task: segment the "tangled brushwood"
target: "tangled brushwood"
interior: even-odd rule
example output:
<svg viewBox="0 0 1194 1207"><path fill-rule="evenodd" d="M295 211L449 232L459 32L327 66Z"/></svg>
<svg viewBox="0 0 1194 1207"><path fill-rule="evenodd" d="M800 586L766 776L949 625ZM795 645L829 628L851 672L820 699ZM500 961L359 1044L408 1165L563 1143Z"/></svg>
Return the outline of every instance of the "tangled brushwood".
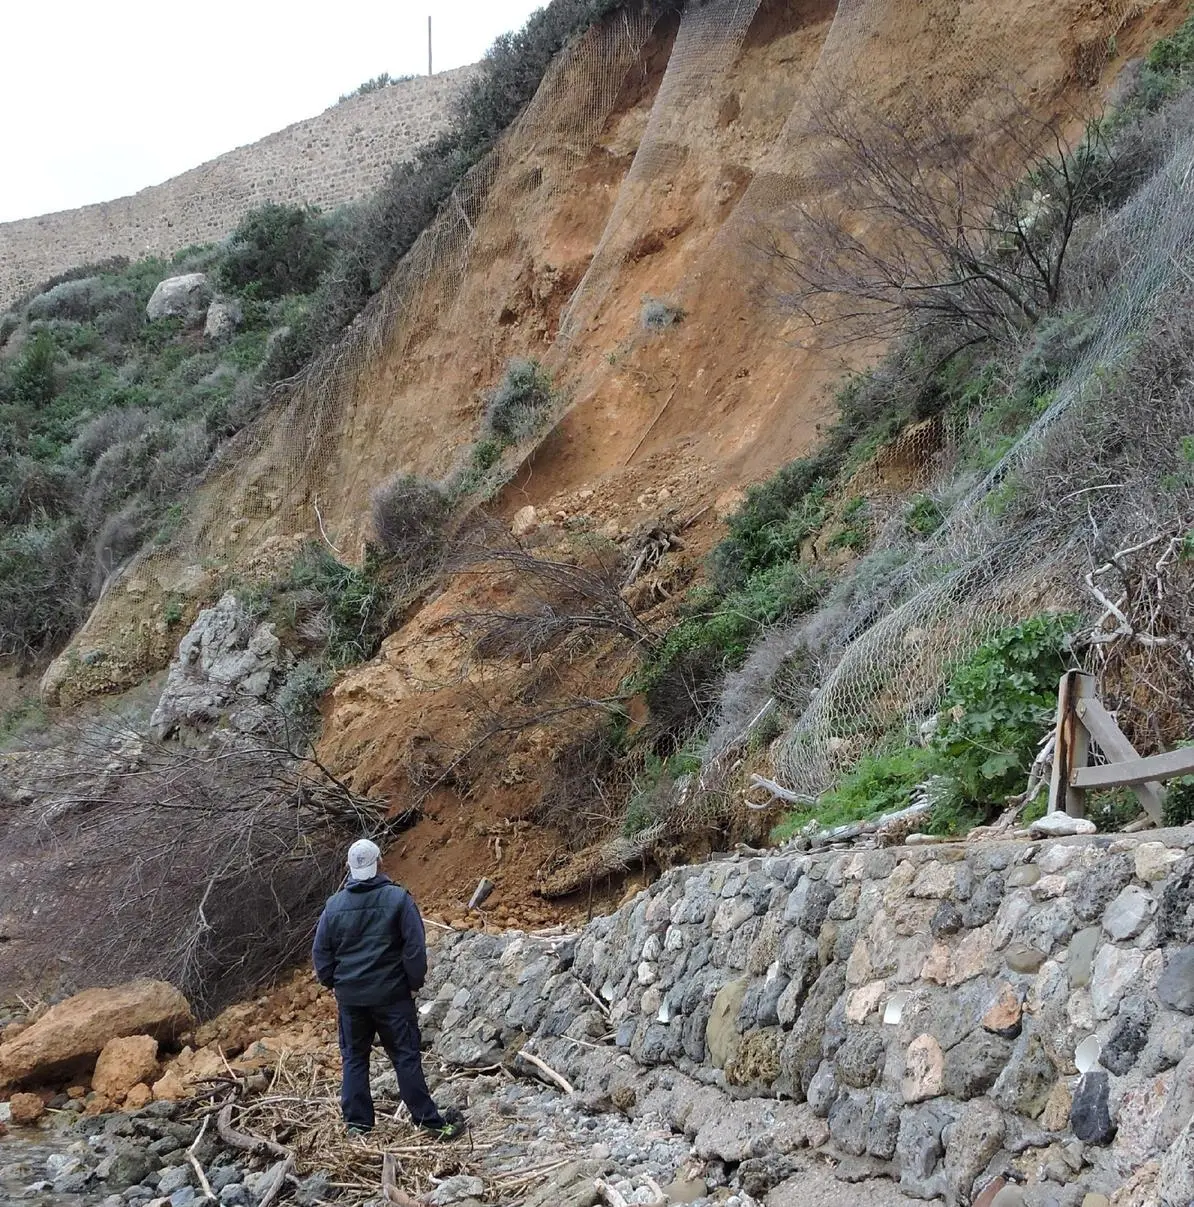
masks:
<svg viewBox="0 0 1194 1207"><path fill-rule="evenodd" d="M156 976L178 985L202 1016L238 999L304 955L320 905L341 878L344 843L362 833L382 834L387 826L382 805L348 790L281 718L272 731L247 737L222 730L201 749L150 740L120 721L91 721L50 732L42 749L7 756L0 766L0 893L5 903L6 944L0 945L0 981L52 994L138 976Z"/></svg>

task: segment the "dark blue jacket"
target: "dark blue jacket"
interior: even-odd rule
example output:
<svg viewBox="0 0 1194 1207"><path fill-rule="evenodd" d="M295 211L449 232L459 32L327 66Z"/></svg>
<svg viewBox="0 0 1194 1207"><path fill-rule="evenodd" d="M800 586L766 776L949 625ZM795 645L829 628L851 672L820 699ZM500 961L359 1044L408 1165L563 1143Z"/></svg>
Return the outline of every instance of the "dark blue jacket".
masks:
<svg viewBox="0 0 1194 1207"><path fill-rule="evenodd" d="M334 989L338 1001L347 1006L376 1006L411 997L423 986L427 969L425 932L418 909L408 892L381 873L365 881L348 880L345 886L328 900L317 927L312 953L317 978L324 986Z"/></svg>

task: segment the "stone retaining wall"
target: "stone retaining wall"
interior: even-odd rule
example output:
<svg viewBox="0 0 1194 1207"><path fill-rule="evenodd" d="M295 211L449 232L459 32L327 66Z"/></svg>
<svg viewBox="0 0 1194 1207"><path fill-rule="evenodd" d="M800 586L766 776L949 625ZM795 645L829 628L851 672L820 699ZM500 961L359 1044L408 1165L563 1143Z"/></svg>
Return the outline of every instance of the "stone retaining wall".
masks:
<svg viewBox="0 0 1194 1207"><path fill-rule="evenodd" d="M298 122L251 145L240 147L166 182L124 198L67 211L0 224L0 309L58 272L120 255L135 259L151 254L168 255L187 246L215 241L229 233L246 211L267 202L313 204L327 209L364 197L377 186L389 165L406 158L444 128L452 104L474 69L464 68L427 77L417 77L340 103L309 120Z"/></svg>
<svg viewBox="0 0 1194 1207"><path fill-rule="evenodd" d="M524 1043L589 1096L635 1114L650 1113L693 1136L697 1153L711 1160L773 1164L776 1181L794 1166L796 1150L813 1147L838 1160L840 1177L889 1174L912 1196L963 1204L1006 1182L998 1204L1082 1204L1086 1194L1114 1196L1113 1202L1188 1207L1194 1197L1194 827L1146 836L966 844L730 859L671 871L624 908L568 938L450 934L439 943L423 1015L437 1052L450 1062L489 1065Z"/></svg>

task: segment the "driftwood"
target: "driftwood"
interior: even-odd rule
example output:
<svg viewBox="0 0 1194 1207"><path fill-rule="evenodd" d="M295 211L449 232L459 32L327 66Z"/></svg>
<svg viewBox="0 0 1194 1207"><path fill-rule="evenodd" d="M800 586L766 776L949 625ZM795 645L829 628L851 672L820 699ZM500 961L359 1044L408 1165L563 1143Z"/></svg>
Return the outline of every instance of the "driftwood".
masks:
<svg viewBox="0 0 1194 1207"><path fill-rule="evenodd" d="M471 911L479 908L488 898L495 888L494 882L488 878L482 878L478 883L466 907Z"/></svg>
<svg viewBox="0 0 1194 1207"><path fill-rule="evenodd" d="M410 1196L397 1185L397 1176L396 1159L392 1153L386 1153L383 1158L382 1179L382 1196L389 1203L393 1204L397 1207L422 1207L421 1201Z"/></svg>
<svg viewBox="0 0 1194 1207"><path fill-rule="evenodd" d="M231 1122L234 1103L227 1103L217 1114L217 1131L221 1139L229 1146L256 1156L270 1156L284 1161L293 1156L289 1149L271 1140L234 1129Z"/></svg>
<svg viewBox="0 0 1194 1207"><path fill-rule="evenodd" d="M594 1189L607 1207L629 1207L627 1200L612 1186L600 1177L594 1180Z"/></svg>
<svg viewBox="0 0 1194 1207"><path fill-rule="evenodd" d="M515 1055L528 1062L536 1068L555 1085L569 1095L575 1095L575 1089L567 1079L553 1069L542 1059L524 1050L519 1050Z"/></svg>
<svg viewBox="0 0 1194 1207"><path fill-rule="evenodd" d="M199 1132L194 1141L187 1150L187 1159L195 1171L201 1192L207 1198L215 1202L217 1198L196 1155L196 1151L203 1139L211 1116L204 1116Z"/></svg>

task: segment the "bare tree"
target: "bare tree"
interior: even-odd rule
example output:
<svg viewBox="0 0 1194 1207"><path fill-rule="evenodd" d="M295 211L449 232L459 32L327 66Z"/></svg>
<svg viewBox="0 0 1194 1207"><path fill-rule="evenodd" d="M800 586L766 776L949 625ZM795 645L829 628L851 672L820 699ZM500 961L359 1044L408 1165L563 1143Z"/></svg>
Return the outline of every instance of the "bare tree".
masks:
<svg viewBox="0 0 1194 1207"><path fill-rule="evenodd" d="M821 104L813 121L825 153L808 202L797 206L783 228L766 234L763 249L780 264L786 283L781 302L819 327L831 323L839 339L886 337L911 326L953 329L966 341L1005 337L1034 323L1059 300L1071 240L1079 218L1104 202L1115 174L1114 158L1095 125L1076 146L1066 140L1063 121L1039 117L1006 90L997 128L981 135L964 133L937 111L913 126L837 95Z"/></svg>
<svg viewBox="0 0 1194 1207"><path fill-rule="evenodd" d="M477 652L484 658L518 650L530 657L551 648L566 637L581 633L604 633L624 639L634 646L653 648L660 639L622 594L628 576L622 551L591 544L577 560L539 556L492 526L484 527L457 553L452 569L511 581L515 584L514 606L508 609L489 608L453 616L454 623L475 639Z"/></svg>
<svg viewBox="0 0 1194 1207"><path fill-rule="evenodd" d="M50 992L145 975L161 976L179 986L202 1015L251 991L304 956L322 899L337 885L345 841L362 833L379 837L402 819L387 820L385 803L356 794L327 767L285 718L252 736L221 730L202 747L150 740L116 719L78 722L58 730L24 776L25 786L7 794L18 803L0 819L0 894L12 919L16 940L0 952L0 981Z"/></svg>

